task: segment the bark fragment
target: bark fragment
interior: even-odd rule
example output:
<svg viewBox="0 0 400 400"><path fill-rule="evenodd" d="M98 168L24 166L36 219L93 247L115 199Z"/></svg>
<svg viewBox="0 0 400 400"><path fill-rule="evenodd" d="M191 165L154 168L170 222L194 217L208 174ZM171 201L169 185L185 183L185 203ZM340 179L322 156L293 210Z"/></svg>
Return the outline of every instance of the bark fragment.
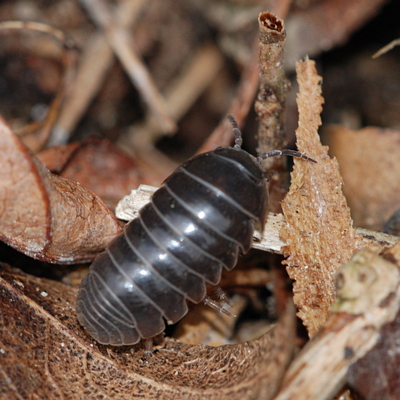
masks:
<svg viewBox="0 0 400 400"><path fill-rule="evenodd" d="M318 134L318 128L321 124L320 113L322 111L321 78L317 75L314 62L307 59L297 64L297 71L300 90L298 95L299 117L299 126L296 132L298 150L316 160L317 164L295 159L290 190L282 204L287 226L281 230L281 236L287 245L283 250L284 255L288 257L286 261L288 274L294 281L294 301L299 310L298 315L306 326L310 336L313 336L328 318L330 307L335 299L335 275L339 266L349 261L355 250L361 246L361 239L353 228L349 209L341 189L342 181L338 169L337 160L328 158L328 147L321 145Z"/></svg>

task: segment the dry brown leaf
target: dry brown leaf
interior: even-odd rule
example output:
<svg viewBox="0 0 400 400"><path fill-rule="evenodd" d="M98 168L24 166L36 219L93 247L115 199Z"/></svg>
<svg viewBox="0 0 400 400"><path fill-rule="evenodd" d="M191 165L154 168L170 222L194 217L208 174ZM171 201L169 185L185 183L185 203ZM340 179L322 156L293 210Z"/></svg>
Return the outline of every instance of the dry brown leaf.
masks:
<svg viewBox="0 0 400 400"><path fill-rule="evenodd" d="M281 236L287 245L283 250L283 254L288 257L286 261L288 274L294 281L294 301L299 310L298 314L307 328L309 335L313 336L328 318L330 307L335 299L334 281L336 272L340 265L348 262L356 249L361 246L361 238L353 228L349 209L341 189L342 184L337 161L328 157L328 147L321 145L317 130L321 124L320 114L322 110L321 79L317 74L314 61L306 60L298 63L296 68L300 91L297 99L299 110L299 126L296 132L299 151L315 159L318 164L296 159L292 174L290 191L281 206L286 220L286 226L281 231Z"/></svg>
<svg viewBox="0 0 400 400"><path fill-rule="evenodd" d="M290 14L285 22L287 27L288 41L286 51L287 66L293 68L297 60L303 57L307 54L313 56L323 51L329 50L347 41L351 34L377 13L387 0L354 0L350 1L346 0L321 0L313 2L309 7L299 7ZM310 2L305 3L309 6Z"/></svg>
<svg viewBox="0 0 400 400"><path fill-rule="evenodd" d="M120 230L118 222L103 201L79 183L52 175L38 159L30 153L20 140L10 129L2 119L0 121L0 239L16 249L29 256L49 262L64 263L74 263L93 259Z"/></svg>
<svg viewBox="0 0 400 400"><path fill-rule="evenodd" d="M398 155L400 151L400 131L369 127L354 132L342 126L329 126L326 130L328 137L331 154L337 157L344 182L344 192L348 201L355 224L368 229L382 230L385 223L400 206L399 202L400 184L400 159Z"/></svg>
<svg viewBox="0 0 400 400"><path fill-rule="evenodd" d="M56 165L61 177L77 181L91 190L105 201L113 209L121 198L139 185L140 177L137 167L130 157L120 150L109 140L93 137L80 144L68 155L68 151L71 145L57 147L46 151L43 158L39 156L42 161L44 160L54 167L56 164L53 158L59 158L60 152L64 157L64 165Z"/></svg>
<svg viewBox="0 0 400 400"><path fill-rule="evenodd" d="M65 145L59 146L54 146L41 151L36 154L37 158L52 172L58 174L61 172L65 165L68 161L73 153L78 149L81 144L78 142L74 142Z"/></svg>
<svg viewBox="0 0 400 400"><path fill-rule="evenodd" d="M367 249L363 249L356 254L351 261L340 269L337 292L338 300L334 308L336 312L332 314L326 324L303 349L291 364L283 382L282 388L274 400L328 400L333 397L345 382L347 373L352 364L356 368L356 361L360 359L375 346L381 336L382 327L394 320L400 309L400 271L397 265L388 261ZM383 399L379 395L370 399Z"/></svg>
<svg viewBox="0 0 400 400"><path fill-rule="evenodd" d="M132 353L129 347L115 348L98 345L92 341L78 324L75 313L76 290L57 282L32 277L4 268L0 271L0 373L2 377L0 389L5 398L47 398L92 399L96 398L129 399L137 398L172 399L241 399L271 399L276 390L291 355L294 331L294 310L290 306L276 326L258 340L237 345L214 347L185 345L168 338L164 346L155 350L147 363L143 348Z"/></svg>

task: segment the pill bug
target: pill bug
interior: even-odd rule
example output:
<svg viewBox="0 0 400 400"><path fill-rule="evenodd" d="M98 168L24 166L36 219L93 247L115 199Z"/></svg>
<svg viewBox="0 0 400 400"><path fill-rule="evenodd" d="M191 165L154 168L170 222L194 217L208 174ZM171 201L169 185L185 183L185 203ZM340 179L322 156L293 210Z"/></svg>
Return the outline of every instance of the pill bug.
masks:
<svg viewBox="0 0 400 400"><path fill-rule="evenodd" d="M111 241L104 251L93 262L87 275L82 281L77 300L77 314L79 322L98 343L117 346L134 344L143 339L149 339L164 331L166 323L172 324L180 320L188 311L188 302L199 303L206 298L206 284L217 285L221 278L222 269L231 270L236 265L239 253L245 253L250 249L254 230L262 232L267 211L268 199L268 190L261 159L279 155L287 155L309 159L299 153L291 150L273 151L258 159L241 149L241 134L234 120L230 117L236 138L234 147L220 147L215 150L191 158L176 169L153 195L150 202L139 211L139 216L126 225L123 232Z"/></svg>

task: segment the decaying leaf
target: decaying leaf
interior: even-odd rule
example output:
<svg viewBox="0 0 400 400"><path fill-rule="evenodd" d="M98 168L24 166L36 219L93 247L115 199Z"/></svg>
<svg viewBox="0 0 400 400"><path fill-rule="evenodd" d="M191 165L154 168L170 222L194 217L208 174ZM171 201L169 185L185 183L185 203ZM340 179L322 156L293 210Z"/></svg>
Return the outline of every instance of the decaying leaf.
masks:
<svg viewBox="0 0 400 400"><path fill-rule="evenodd" d="M71 144L57 147L46 150L39 158L44 162L57 169L61 177L77 181L93 191L97 195L103 199L110 207L114 208L120 199L139 185L139 175L137 167L130 157L120 150L109 140L93 137L74 147ZM63 165L56 164L54 158L60 159L60 154L64 161Z"/></svg>
<svg viewBox="0 0 400 400"><path fill-rule="evenodd" d="M344 183L344 193L348 201L355 224L368 229L382 230L384 224L399 207L400 179L400 160L398 156L400 149L400 131L370 127L355 131L337 125L326 127L331 153L338 158L341 173Z"/></svg>
<svg viewBox="0 0 400 400"><path fill-rule="evenodd" d="M286 22L288 35L292 39L288 42L287 51L287 63L293 68L297 60L303 57L307 54L313 56L322 51L325 51L345 42L351 34L377 13L387 0L352 0L351 2L344 0L319 0L305 3L310 7L300 7L290 14Z"/></svg>
<svg viewBox="0 0 400 400"><path fill-rule="evenodd" d="M75 63L75 45L71 38L62 31L52 26L41 22L12 20L0 22L1 46L1 56L4 57L4 49L8 50L11 60L16 52L21 56L28 50L30 56L25 66L32 71L24 74L17 67L18 63L11 66L7 71L14 71L9 75L3 76L4 70L2 74L6 88L13 88L10 90L18 93L17 109L25 110L14 122L13 127L24 143L31 151L39 151L47 142L53 126L59 114L66 90L71 81L73 67ZM46 111L40 118L36 117L30 122L24 105L26 101L25 96L29 97L33 82L40 92L53 94L53 98ZM58 71L50 66L57 58L63 67L63 77L59 76ZM4 94L10 89L6 89L1 95L7 97L5 103L11 103L10 96ZM17 86L24 81L24 76L28 77L25 82L22 90ZM3 111L14 120L16 114ZM13 82L13 74L18 77L17 82ZM21 120L26 122L21 126ZM19 36L23 34L23 40ZM2 14L4 19L4 11Z"/></svg>
<svg viewBox="0 0 400 400"><path fill-rule="evenodd" d="M87 189L76 182L52 175L45 167L23 144L4 122L0 121L0 239L16 249L29 256L49 262L66 263L71 263L91 260L120 230L118 222L103 201Z"/></svg>
<svg viewBox="0 0 400 400"><path fill-rule="evenodd" d="M58 174L61 172L65 165L73 154L79 148L81 144L78 142L74 142L59 146L54 146L43 150L36 154L37 158L52 172Z"/></svg>
<svg viewBox="0 0 400 400"><path fill-rule="evenodd" d="M281 390L274 400L327 400L332 398L345 382L348 370L357 361L376 345L381 336L382 327L395 319L400 309L400 272L398 266L367 249L357 253L349 264L343 266L340 270L338 283L337 302L334 307L334 312L324 326L303 349L292 363L284 379ZM378 396L370 398L379 399L383 398ZM389 285L387 279L392 279Z"/></svg>
<svg viewBox="0 0 400 400"><path fill-rule="evenodd" d="M335 299L335 275L339 266L349 261L355 250L361 246L361 239L353 228L349 210L342 192L342 180L339 174L337 160L329 158L327 147L321 145L317 129L321 125L320 112L322 111L321 78L317 75L314 62L307 59L297 64L297 73L299 85L298 103L299 111L299 126L296 132L298 150L315 159L318 164L296 159L292 174L290 191L281 206L286 220L286 226L281 231L281 236L287 246L283 248L283 254L288 257L286 261L288 274L294 281L294 301L299 310L298 314L307 328L310 336L313 336L329 317L329 309Z"/></svg>
<svg viewBox="0 0 400 400"><path fill-rule="evenodd" d="M389 293L396 291L400 277L399 270L396 265L390 262L370 251L363 250L355 254L350 263L343 265L338 272L336 280L336 292L337 298L335 303L332 307L332 312L346 312L354 315L365 313L374 307L377 307L384 302Z"/></svg>
<svg viewBox="0 0 400 400"><path fill-rule="evenodd" d="M336 293L337 297L336 301L332 307L332 311L337 312L343 311L352 314L360 314L383 303L388 294L395 291L399 281L399 270L395 265L372 253L367 251L359 251L353 258L351 262L341 267L337 275L336 282Z"/></svg>
<svg viewBox="0 0 400 400"><path fill-rule="evenodd" d="M186 345L168 338L163 346L155 350L147 363L143 348L133 353L129 347L113 348L96 344L78 324L75 313L76 290L57 282L36 278L3 268L0 279L0 312L2 316L0 323L0 366L2 394L7 398L94 398L131 399L135 398L184 399L271 399L276 391L292 351L294 328L294 307L288 307L286 312L275 326L258 340L237 345L215 347Z"/></svg>

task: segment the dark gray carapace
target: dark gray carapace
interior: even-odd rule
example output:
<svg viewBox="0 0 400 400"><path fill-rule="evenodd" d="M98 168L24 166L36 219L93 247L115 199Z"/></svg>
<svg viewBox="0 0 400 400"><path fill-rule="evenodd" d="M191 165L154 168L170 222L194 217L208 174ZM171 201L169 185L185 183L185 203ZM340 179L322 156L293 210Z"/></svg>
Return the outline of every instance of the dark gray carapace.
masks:
<svg viewBox="0 0 400 400"><path fill-rule="evenodd" d="M206 297L206 283L217 285L221 278L222 267L229 271L236 265L239 252L246 253L251 247L254 229L263 230L268 204L268 191L264 171L259 161L236 145L235 148L223 147L194 157L180 166L153 195L151 201L139 211L139 216L126 225L123 233L116 237L93 262L87 275L82 282L77 299L77 313L79 321L90 335L99 343L118 346L135 344L141 340L156 336L165 329L165 323L171 324L180 320L188 311L187 301L198 303Z"/></svg>
<svg viewBox="0 0 400 400"><path fill-rule="evenodd" d="M213 151L193 157L179 167L153 195L150 202L139 211L139 216L126 225L123 233L116 237L93 262L87 275L82 281L77 300L77 313L79 321L91 336L100 343L117 346L134 344L143 339L149 339L164 331L166 323L172 324L180 320L188 311L187 302L198 303L206 298L206 283L216 285L220 282L222 269L231 270L236 265L239 253L246 253L251 247L254 230L263 231L268 205L268 188L261 162L265 158L283 155L302 158L312 162L317 162L296 151L290 150L274 150L256 159L240 147L242 142L241 133L233 117L228 115L235 135L235 147L220 147Z"/></svg>

